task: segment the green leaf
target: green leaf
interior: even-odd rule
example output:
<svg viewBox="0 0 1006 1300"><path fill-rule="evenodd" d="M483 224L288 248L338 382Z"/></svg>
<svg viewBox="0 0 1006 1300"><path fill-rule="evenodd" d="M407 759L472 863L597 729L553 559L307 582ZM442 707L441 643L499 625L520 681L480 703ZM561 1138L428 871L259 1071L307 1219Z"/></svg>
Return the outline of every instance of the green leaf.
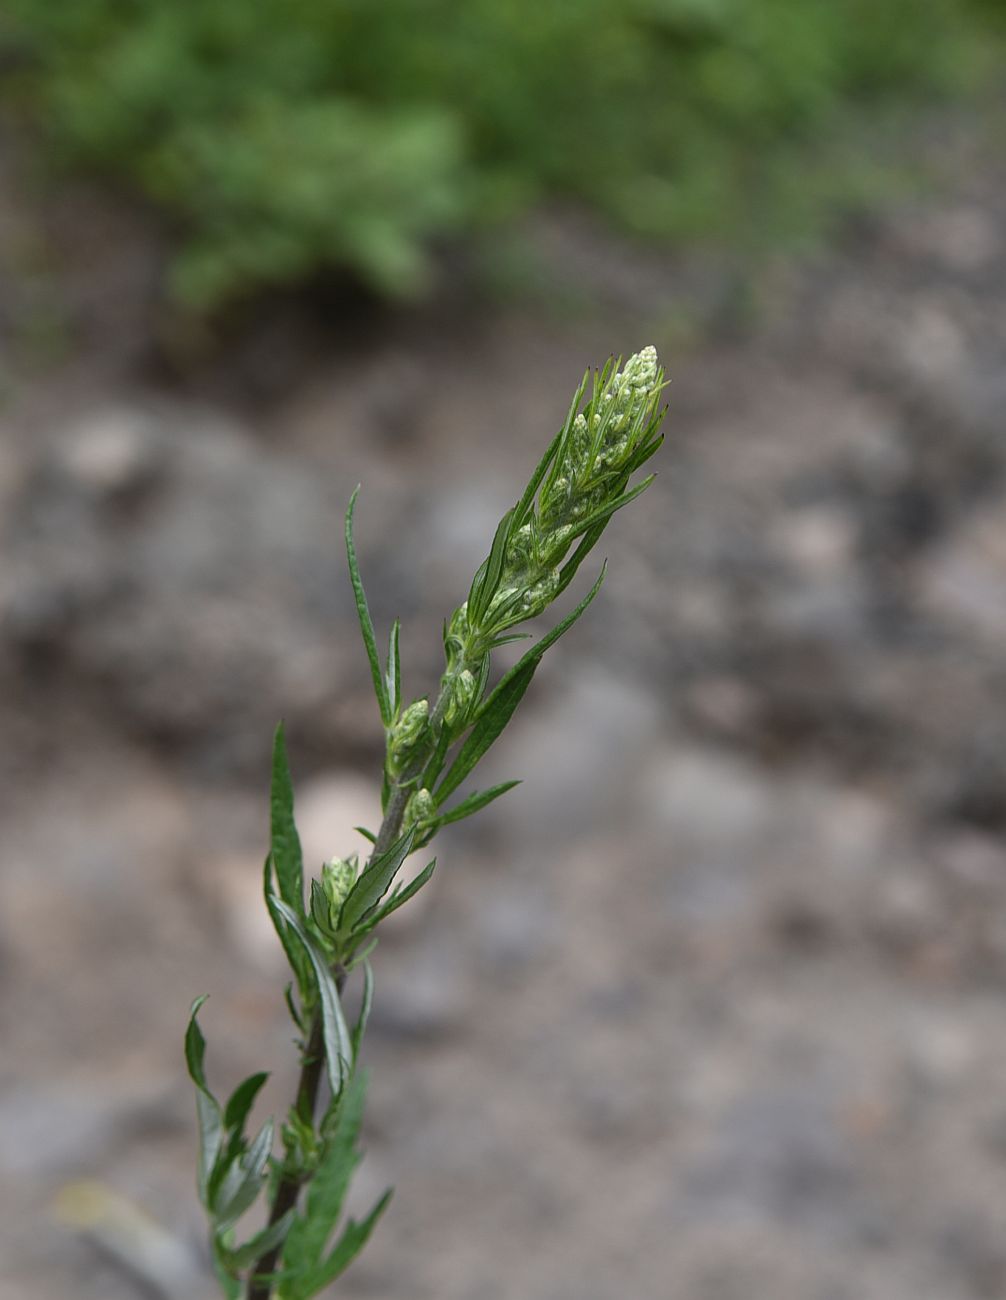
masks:
<svg viewBox="0 0 1006 1300"><path fill-rule="evenodd" d="M185 1053L188 1072L197 1090L196 1097L200 1144L197 1181L201 1201L208 1209L210 1202L210 1182L223 1140L222 1118L219 1105L208 1087L204 1072L205 1040L197 1021L197 1015L206 999L205 995L193 1001L185 1037Z"/></svg>
<svg viewBox="0 0 1006 1300"><path fill-rule="evenodd" d="M269 1251L283 1242L296 1216L296 1209L292 1208L274 1223L268 1225L241 1246L236 1248L230 1248L222 1245L218 1247L229 1269L236 1272L253 1264Z"/></svg>
<svg viewBox="0 0 1006 1300"><path fill-rule="evenodd" d="M293 994L293 985L288 983L284 991L284 998L292 1020L298 1029L303 1033L305 1029L302 1015L300 1010L297 1006Z"/></svg>
<svg viewBox="0 0 1006 1300"><path fill-rule="evenodd" d="M369 910L379 902L386 892L405 859L411 851L415 837L415 827L400 837L385 853L373 857L356 882L342 906L339 922L341 932L351 934Z"/></svg>
<svg viewBox="0 0 1006 1300"><path fill-rule="evenodd" d="M303 862L300 842L294 819L294 796L286 749L283 725L279 724L274 738L270 800L271 820L271 854L280 898L300 915L304 913L303 888Z"/></svg>
<svg viewBox="0 0 1006 1300"><path fill-rule="evenodd" d="M469 626L475 629L481 625L482 619L497 590L503 566L514 510L512 509L505 513L497 527L489 555L477 572L469 593L467 614Z"/></svg>
<svg viewBox="0 0 1006 1300"><path fill-rule="evenodd" d="M437 818L437 826L454 823L474 814L516 786L520 784L520 780L511 780L494 786L483 792L476 792L467 797L452 809Z"/></svg>
<svg viewBox="0 0 1006 1300"><path fill-rule="evenodd" d="M400 627L400 620L396 619L392 626L389 639L388 663L386 675L386 682L390 717L394 718L401 701L401 671L399 647Z"/></svg>
<svg viewBox="0 0 1006 1300"><path fill-rule="evenodd" d="M435 803L438 807L465 779L502 732L527 689L537 667L537 659L506 674L478 712L474 725L439 786L433 793Z"/></svg>
<svg viewBox="0 0 1006 1300"><path fill-rule="evenodd" d="M490 651L501 647L507 644L522 640L531 639L532 633L514 633L501 635L492 640L486 648Z"/></svg>
<svg viewBox="0 0 1006 1300"><path fill-rule="evenodd" d="M374 629L358 565L353 536L353 517L356 500L360 490L359 484L352 494L345 518L345 540L349 570L361 632L368 659L376 697L384 726L390 726L394 718L387 690L382 674Z"/></svg>
<svg viewBox="0 0 1006 1300"><path fill-rule="evenodd" d="M376 844L376 835L368 829L362 826L356 826L352 828L372 844Z"/></svg>
<svg viewBox="0 0 1006 1300"><path fill-rule="evenodd" d="M436 867L436 859L433 859L413 880L406 885L398 889L379 911L368 919L368 924L371 928L377 925L411 898L426 884L431 877Z"/></svg>
<svg viewBox="0 0 1006 1300"><path fill-rule="evenodd" d="M443 768L447 753L452 742L452 736L445 724L440 732L435 749L428 762L418 783L419 788L432 789Z"/></svg>
<svg viewBox="0 0 1006 1300"><path fill-rule="evenodd" d="M328 1258L307 1280L308 1289L296 1292L296 1300L308 1300L333 1282L347 1269L363 1248L392 1196L392 1189L388 1189L361 1223L350 1220Z"/></svg>
<svg viewBox="0 0 1006 1300"><path fill-rule="evenodd" d="M374 985L373 971L370 962L364 959L362 963L364 974L363 992L359 1014L351 1035L353 1054L354 1069L356 1068L363 1036L365 1032L373 1001Z"/></svg>
<svg viewBox="0 0 1006 1300"><path fill-rule="evenodd" d="M572 399L563 425L550 444L532 476L519 503L515 509L515 527L519 527L525 523L532 508L534 496L547 472L550 484L554 479L562 459L559 453L561 447L570 435L572 426L584 396L590 373L589 367Z"/></svg>
<svg viewBox="0 0 1006 1300"><path fill-rule="evenodd" d="M264 1072L248 1077L233 1093L226 1106L223 1121L226 1134L226 1144L219 1153L209 1180L207 1201L212 1205L218 1202L221 1186L229 1171L248 1148L243 1129L245 1121L258 1092L268 1077Z"/></svg>
<svg viewBox="0 0 1006 1300"><path fill-rule="evenodd" d="M219 1229L230 1226L254 1203L266 1180L266 1167L271 1153L273 1137L273 1122L270 1118L264 1125L246 1153L233 1162L222 1181L211 1208Z"/></svg>
<svg viewBox="0 0 1006 1300"><path fill-rule="evenodd" d="M535 644L501 680L479 709L471 731L434 794L437 807L461 784L503 730L524 694L543 655L580 617L596 596L605 575L606 566L602 566L601 572L592 588L572 612Z"/></svg>
<svg viewBox="0 0 1006 1300"><path fill-rule="evenodd" d="M337 986L326 959L298 916L280 899L271 894L267 900L275 921L282 920L292 929L303 946L311 963L318 986L328 1077L333 1096L339 1096L349 1075L352 1058L352 1045L342 1010Z"/></svg>
<svg viewBox="0 0 1006 1300"><path fill-rule="evenodd" d="M310 1004L314 995L309 963L301 946L294 939L291 932L287 926L277 924L275 916L270 912L279 938L289 964L296 977L302 1003L306 1006ZM279 896L274 884L273 862L271 853L265 858L263 888L267 908L270 897ZM293 1015L293 1005L288 997L287 1002Z"/></svg>
<svg viewBox="0 0 1006 1300"><path fill-rule="evenodd" d="M578 569L603 532L604 523L587 531L581 538L573 553L565 562L560 570L560 578L555 597L556 598L570 585Z"/></svg>
<svg viewBox="0 0 1006 1300"><path fill-rule="evenodd" d="M232 1235L229 1230L221 1233L214 1231L212 1235L212 1247L214 1272L224 1294L226 1300L240 1300L243 1288L239 1279L232 1274L229 1263L227 1239Z"/></svg>
<svg viewBox="0 0 1006 1300"><path fill-rule="evenodd" d="M283 1255L283 1273L294 1278L308 1276L321 1265L327 1244L338 1220L352 1176L362 1157L356 1145L362 1121L367 1080L362 1073L355 1073L323 1122L323 1130L327 1135L318 1165L310 1183L304 1212L291 1227Z"/></svg>
<svg viewBox="0 0 1006 1300"><path fill-rule="evenodd" d="M323 935L331 936L332 927L331 922L331 906L320 882L316 879L312 879L310 894L310 910L313 921Z"/></svg>
<svg viewBox="0 0 1006 1300"><path fill-rule="evenodd" d="M378 944L378 938L375 936L360 949L355 950L346 968L349 973L354 970L371 956ZM373 918L369 918L358 937L363 938L373 930L374 926Z"/></svg>
<svg viewBox="0 0 1006 1300"><path fill-rule="evenodd" d="M599 524L603 527L614 513L632 501L648 488L654 480L655 476L651 474L635 487L621 495L614 500L607 503L578 522L577 528L585 531L596 528Z"/></svg>
<svg viewBox="0 0 1006 1300"><path fill-rule="evenodd" d="M229 1130L241 1130L257 1095L269 1076L267 1072L261 1072L249 1076L235 1089L227 1103L224 1114L224 1126Z"/></svg>

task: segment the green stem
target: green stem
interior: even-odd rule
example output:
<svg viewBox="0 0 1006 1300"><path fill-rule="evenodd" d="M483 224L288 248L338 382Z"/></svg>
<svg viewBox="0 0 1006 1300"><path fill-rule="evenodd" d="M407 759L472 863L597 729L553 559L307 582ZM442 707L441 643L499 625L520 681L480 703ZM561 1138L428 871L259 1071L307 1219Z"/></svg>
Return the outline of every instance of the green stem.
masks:
<svg viewBox="0 0 1006 1300"><path fill-rule="evenodd" d="M323 1071L324 1046L321 1016L316 1012L312 1019L310 1031L302 1059L302 1067L297 1092L296 1107L302 1118L313 1125ZM411 790L410 782L422 771L432 754L435 745L431 742L422 755L416 758L403 783L395 785L372 851L371 860L391 847L400 834L405 810ZM302 1170L293 1169L284 1174L279 1181L268 1221L270 1226L278 1221L296 1204L302 1189L311 1176ZM268 1276L276 1271L282 1252L282 1244L266 1252L253 1266L249 1277L247 1300L269 1300L273 1293L273 1285ZM449 687L442 687L432 714L436 729L440 727L449 696ZM335 978L340 996L346 981L346 972L342 969Z"/></svg>

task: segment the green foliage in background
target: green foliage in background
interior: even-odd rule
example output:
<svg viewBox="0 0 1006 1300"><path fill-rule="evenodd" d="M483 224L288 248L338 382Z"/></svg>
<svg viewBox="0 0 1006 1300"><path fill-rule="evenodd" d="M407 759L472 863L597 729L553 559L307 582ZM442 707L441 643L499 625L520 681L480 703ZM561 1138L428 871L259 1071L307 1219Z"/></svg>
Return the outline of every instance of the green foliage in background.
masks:
<svg viewBox="0 0 1006 1300"><path fill-rule="evenodd" d="M871 130L886 109L973 88L998 58L1001 12L992 0L557 0L468 0L464 5L428 0L9 0L0 23L0 56L10 68L6 101L29 111L47 134L53 156L127 179L171 214L179 230L172 289L182 302L205 308L267 283L290 283L326 266L349 267L391 295L419 292L427 282L435 240L471 230L550 195L572 196L643 236L751 237L752 227L786 223L812 199L856 184L856 157L820 151L854 120Z"/></svg>

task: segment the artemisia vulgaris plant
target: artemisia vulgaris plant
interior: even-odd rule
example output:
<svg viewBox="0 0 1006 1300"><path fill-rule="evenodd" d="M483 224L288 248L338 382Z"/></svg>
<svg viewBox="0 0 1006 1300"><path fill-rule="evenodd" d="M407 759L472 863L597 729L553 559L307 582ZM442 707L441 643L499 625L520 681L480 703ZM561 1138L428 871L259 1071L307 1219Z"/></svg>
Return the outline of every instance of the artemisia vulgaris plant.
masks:
<svg viewBox="0 0 1006 1300"><path fill-rule="evenodd" d="M517 629L542 615L566 589L615 512L643 493L653 476L629 483L661 443L663 371L651 346L621 364L613 360L584 379L520 499L502 518L465 599L444 623L445 668L435 696L403 700L397 620L382 663L352 540L355 491L346 516L345 536L350 578L386 742L382 781L383 820L375 832L359 828L372 845L368 860L332 858L306 883L283 732L275 733L271 786L271 843L264 870L264 898L292 972L285 1000L296 1029L301 1071L296 1096L281 1126L278 1154L271 1119L252 1137L245 1126L266 1073L250 1075L222 1104L211 1092L204 1073L205 1042L196 1017L203 999L194 1003L186 1037L186 1059L196 1090L200 1143L197 1189L210 1221L213 1261L227 1300L309 1300L336 1280L364 1246L391 1195L387 1191L361 1221L340 1222L343 1203L356 1164L366 1079L358 1061L375 989L370 959L382 922L427 884L435 868L432 860L405 885L395 882L408 856L429 844L440 827L474 814L518 784L513 780L451 800L507 725L546 651L577 621L600 590L605 566L579 603L492 685L491 652L530 633ZM238 1222L263 1194L267 1203L267 1226L242 1241ZM341 997L350 978L361 979L360 1010L353 1024L347 1022Z"/></svg>

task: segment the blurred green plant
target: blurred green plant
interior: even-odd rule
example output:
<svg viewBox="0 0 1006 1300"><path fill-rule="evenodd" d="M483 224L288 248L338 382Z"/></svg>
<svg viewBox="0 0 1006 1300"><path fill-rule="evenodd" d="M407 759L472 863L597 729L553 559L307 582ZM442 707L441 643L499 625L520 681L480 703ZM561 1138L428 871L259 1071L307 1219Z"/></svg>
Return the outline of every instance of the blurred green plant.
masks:
<svg viewBox="0 0 1006 1300"><path fill-rule="evenodd" d="M332 858L305 888L303 859L294 817L294 798L282 727L275 734L271 790L271 845L264 872L265 901L294 975L285 999L299 1036L301 1074L296 1096L282 1127L282 1157L274 1156L272 1119L250 1139L245 1126L266 1074L258 1072L240 1083L223 1106L211 1091L205 1075L205 1042L197 1019L203 997L192 1008L185 1044L189 1072L195 1085L200 1138L197 1188L210 1220L214 1264L227 1300L308 1300L335 1280L360 1252L391 1195L387 1191L361 1223L350 1219L333 1242L352 1174L360 1158L357 1148L366 1081L358 1059L374 992L370 957L382 922L418 892L433 875L435 859L404 885L394 883L408 856L428 844L442 826L471 816L518 784L510 780L447 805L507 725L546 651L574 624L598 593L605 568L577 606L535 644L489 689L491 653L501 645L530 636L514 630L543 613L572 580L614 513L646 490L652 475L630 488L630 478L660 446L664 374L649 347L619 368L613 360L579 386L564 421L516 505L505 513L465 600L444 624L445 669L434 702L423 697L406 704L402 695L398 621L391 628L387 658L382 663L352 540L355 491L347 511L345 535L351 583L386 741L382 785L382 822L376 833L358 828L374 844L369 860ZM243 1243L237 1240L237 1224L264 1192L268 1205L267 1224ZM362 974L361 1010L354 1026L348 1026L341 1001L347 980L358 969Z"/></svg>
<svg viewBox="0 0 1006 1300"><path fill-rule="evenodd" d="M841 149L829 156L826 142L858 112L862 156L884 108L971 89L1002 54L1001 11L991 0L562 0L471 0L461 7L441 0L217 0L72 0L9 0L0 23L0 55L15 68L5 98L34 116L58 158L128 179L174 217L179 234L171 288L181 302L205 310L262 285L295 281L323 267L348 266L385 293L421 293L431 274L430 250L439 238L483 226L549 195L572 195L639 235L734 238L792 226L789 210L827 207L863 170Z"/></svg>

